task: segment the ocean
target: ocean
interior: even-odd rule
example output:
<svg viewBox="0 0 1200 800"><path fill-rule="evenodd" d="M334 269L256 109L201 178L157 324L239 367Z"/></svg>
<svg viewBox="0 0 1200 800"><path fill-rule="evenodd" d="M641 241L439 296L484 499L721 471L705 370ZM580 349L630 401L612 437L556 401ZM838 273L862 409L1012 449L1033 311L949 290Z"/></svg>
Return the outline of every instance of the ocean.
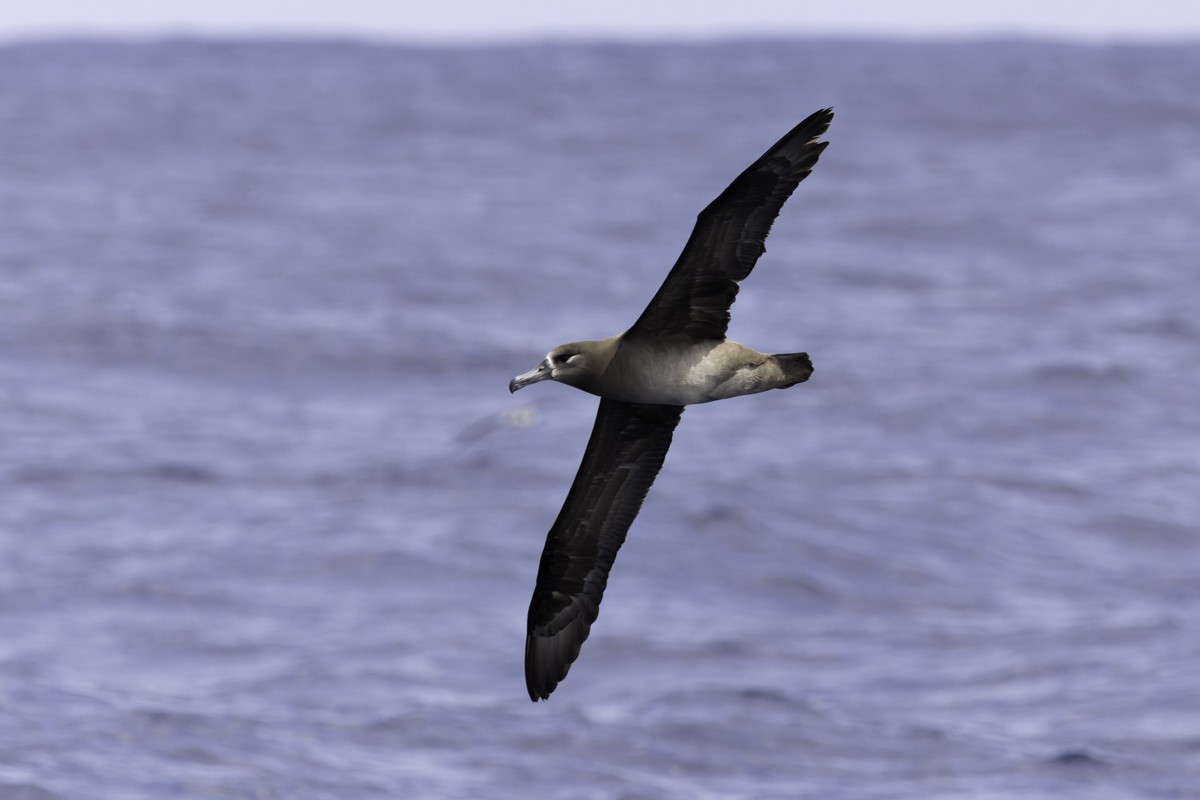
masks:
<svg viewBox="0 0 1200 800"><path fill-rule="evenodd" d="M927 43L831 39L678 43L537 43L491 46L176 40L14 42L0 46L0 791L5 800L508 798L1197 798L1200 784L1200 44L1110 45L1008 40ZM697 212L798 120L833 105L829 150L785 207L734 308L730 337L766 352L809 351L817 371L799 387L687 409L663 470L616 561L600 617L572 672L547 703L530 704L522 677L525 614L543 542L577 467L595 414L595 397L549 383L510 396L506 384L561 342L618 334L639 315L685 243Z"/></svg>

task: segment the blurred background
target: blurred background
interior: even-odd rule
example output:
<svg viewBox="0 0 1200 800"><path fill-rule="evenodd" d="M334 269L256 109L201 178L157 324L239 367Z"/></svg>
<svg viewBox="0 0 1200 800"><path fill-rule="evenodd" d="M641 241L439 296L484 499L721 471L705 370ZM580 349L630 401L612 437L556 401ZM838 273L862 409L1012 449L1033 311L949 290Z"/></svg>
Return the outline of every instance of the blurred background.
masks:
<svg viewBox="0 0 1200 800"><path fill-rule="evenodd" d="M1200 264L1200 11L1176 4L1009 3L1004 10L925 4L599 6L447 4L418 11L378 3L206 5L185 12L125 1L93 8L62 1L0 10L0 797L6 800L209 798L1184 798L1200 784ZM530 705L522 678L524 617L544 539L579 464L596 400L556 384L509 396L506 383L560 342L616 334L639 315L685 242L696 213L795 122L829 104L837 112L820 165L789 201L735 307L731 337L764 351L809 351L817 373L797 388L687 410L665 467L616 563L601 616L569 677L547 704Z"/></svg>

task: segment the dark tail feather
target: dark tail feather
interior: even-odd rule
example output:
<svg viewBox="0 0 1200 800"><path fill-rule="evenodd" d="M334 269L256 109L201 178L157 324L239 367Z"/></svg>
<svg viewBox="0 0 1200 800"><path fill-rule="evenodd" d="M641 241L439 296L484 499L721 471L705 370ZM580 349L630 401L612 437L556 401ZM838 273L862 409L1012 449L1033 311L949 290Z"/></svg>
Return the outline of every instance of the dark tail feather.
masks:
<svg viewBox="0 0 1200 800"><path fill-rule="evenodd" d="M807 353L793 353L789 354L777 354L772 357L781 368L784 376L784 382L777 388L787 388L807 380L813 372L813 365Z"/></svg>

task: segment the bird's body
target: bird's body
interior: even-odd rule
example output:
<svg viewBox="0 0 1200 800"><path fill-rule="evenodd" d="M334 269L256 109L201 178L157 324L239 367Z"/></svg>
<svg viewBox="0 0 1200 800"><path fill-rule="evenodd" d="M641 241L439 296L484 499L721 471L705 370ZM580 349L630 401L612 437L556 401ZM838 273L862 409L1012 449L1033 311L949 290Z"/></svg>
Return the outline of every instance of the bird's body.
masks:
<svg viewBox="0 0 1200 800"><path fill-rule="evenodd" d="M602 340L578 342L561 346L587 361L588 370L578 370L576 377L561 372L554 379L595 395L624 402L684 406L790 386L807 379L812 366L802 354L776 356L761 353L731 340L693 340L687 337L627 338L623 335ZM513 381L520 388L524 375Z"/></svg>
<svg viewBox="0 0 1200 800"><path fill-rule="evenodd" d="M662 465L684 406L793 386L809 378L813 368L806 353L767 355L725 338L730 309L742 281L765 250L764 241L782 205L815 164L826 143L819 140L833 116L828 108L805 119L732 182L700 215L684 251L647 308L627 332L607 339L575 342L555 347L537 367L513 379L510 391L547 379L564 383L601 397L595 425L581 464L566 501L548 535L529 612L526 652L526 684L532 700L546 699L568 671L597 616L608 573L645 496Z"/></svg>

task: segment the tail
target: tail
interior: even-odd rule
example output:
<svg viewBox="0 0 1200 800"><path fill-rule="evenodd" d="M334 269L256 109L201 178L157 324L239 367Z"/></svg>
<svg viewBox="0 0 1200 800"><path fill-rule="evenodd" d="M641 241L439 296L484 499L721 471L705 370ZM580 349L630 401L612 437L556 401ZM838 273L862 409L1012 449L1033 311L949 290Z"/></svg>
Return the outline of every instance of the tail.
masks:
<svg viewBox="0 0 1200 800"><path fill-rule="evenodd" d="M783 380L777 388L787 388L807 380L813 372L813 365L807 353L793 353L789 354L776 354L771 357L780 368L783 374Z"/></svg>

